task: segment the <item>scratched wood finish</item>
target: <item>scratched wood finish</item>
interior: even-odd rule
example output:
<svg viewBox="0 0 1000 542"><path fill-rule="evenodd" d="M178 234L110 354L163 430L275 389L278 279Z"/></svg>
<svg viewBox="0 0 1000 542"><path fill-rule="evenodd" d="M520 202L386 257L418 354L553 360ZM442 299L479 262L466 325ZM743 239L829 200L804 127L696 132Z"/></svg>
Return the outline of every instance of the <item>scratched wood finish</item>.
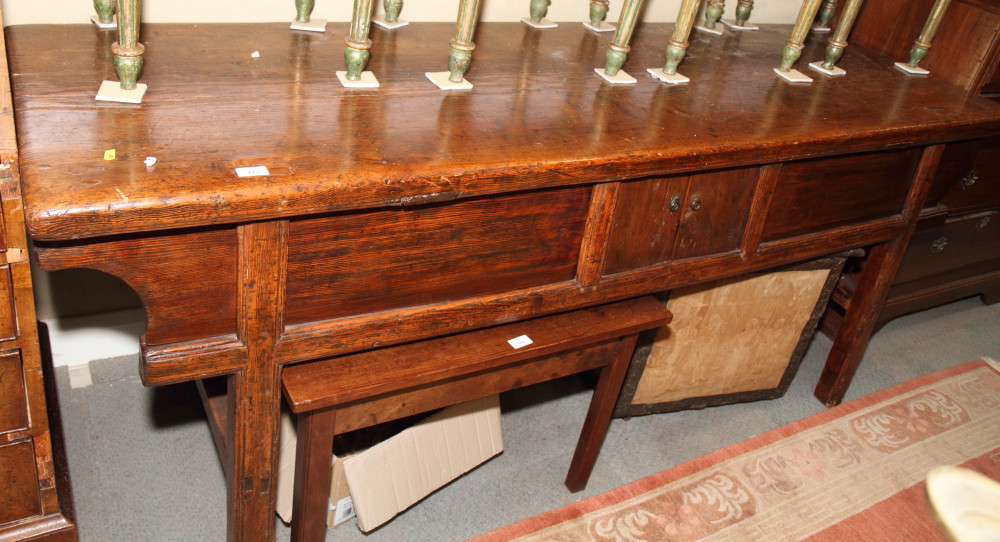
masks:
<svg viewBox="0 0 1000 542"><path fill-rule="evenodd" d="M787 38L787 27L767 28L691 48L687 74L697 83L670 89L651 79L630 88L608 88L592 74L603 53L603 38L569 24L535 37L529 63L520 48L530 27L483 23L477 30L476 62L467 76L478 83L473 92L445 95L424 80L423 71L434 71L436 37L448 34L448 25L422 24L394 33L375 30L371 68L383 83L379 90L343 89L332 72L343 62L329 36L287 32L287 25L212 26L213 46L204 51L191 45L205 39L204 25L144 25L144 40L149 43L143 80L156 90L142 106L92 104L92 86L110 75L104 61L72 63L55 70L44 68L64 57L90 58L106 35L88 26L8 27L16 106L20 130L29 228L36 239L64 239L149 230L392 205L409 196L454 191L465 196L581 183L752 164L794 157L880 149L893 142L942 140L969 137L968 125L982 122L996 111L934 78L907 79L884 69L885 59L860 46L840 62L853 77L819 80L811 86L776 85L773 78L774 46ZM650 24L637 29L628 65L659 66L671 26ZM234 165L268 165L271 177L236 178ZM823 40L812 40L804 54L822 57ZM838 103L837 115L811 115L832 103ZM103 161L103 150L115 147L122 159ZM153 169L142 164L147 155L159 158ZM254 60L245 51L271 51ZM594 123L609 112L609 122Z"/></svg>
<svg viewBox="0 0 1000 542"><path fill-rule="evenodd" d="M289 228L289 274L286 323L291 324L450 300L459 284L465 297L574 280L590 192L585 186L558 190L467 200L448 205L389 210L294 221Z"/></svg>

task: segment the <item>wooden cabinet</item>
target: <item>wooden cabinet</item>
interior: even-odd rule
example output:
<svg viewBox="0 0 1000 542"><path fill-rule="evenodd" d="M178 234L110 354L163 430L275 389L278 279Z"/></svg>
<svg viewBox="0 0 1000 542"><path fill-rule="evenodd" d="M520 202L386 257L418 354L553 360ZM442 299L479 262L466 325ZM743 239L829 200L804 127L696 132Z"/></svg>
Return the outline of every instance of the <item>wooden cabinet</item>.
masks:
<svg viewBox="0 0 1000 542"><path fill-rule="evenodd" d="M17 153L6 59L4 54L0 59L0 106L0 199L3 219L0 223L0 541L29 539L67 541L76 539L68 483L64 475L65 467L60 455L60 437L50 424L41 360L41 353L34 309L18 171ZM0 36L0 48L4 45Z"/></svg>
<svg viewBox="0 0 1000 542"><path fill-rule="evenodd" d="M992 137L947 144L915 234L889 292L889 297L878 319L878 327L898 316L967 297L981 295L987 304L1000 300L1000 238L996 223L1000 209L1000 138ZM931 77L943 79L970 92L1000 101L1000 3L990 0L955 0L948 9L928 55L920 65L931 71ZM887 0L863 5L850 42L868 46L899 60L907 60L909 47L919 33L933 0ZM845 306L852 295L854 280L864 269L864 261L850 267L834 299L839 306ZM831 307L826 326L835 327L839 308Z"/></svg>

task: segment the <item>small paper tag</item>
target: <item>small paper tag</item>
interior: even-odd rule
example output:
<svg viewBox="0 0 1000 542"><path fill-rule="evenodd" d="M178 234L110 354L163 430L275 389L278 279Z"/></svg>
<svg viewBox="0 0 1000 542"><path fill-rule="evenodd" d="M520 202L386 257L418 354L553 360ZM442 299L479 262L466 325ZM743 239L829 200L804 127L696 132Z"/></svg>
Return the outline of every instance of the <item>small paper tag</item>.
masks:
<svg viewBox="0 0 1000 542"><path fill-rule="evenodd" d="M104 160L109 160L109 161L117 159L116 158L116 150L114 149L109 149L105 151L103 156Z"/></svg>
<svg viewBox="0 0 1000 542"><path fill-rule="evenodd" d="M355 511L353 505L352 497L348 496L338 500L335 507L331 501L330 506L336 509L334 519L334 527L355 516Z"/></svg>
<svg viewBox="0 0 1000 542"><path fill-rule="evenodd" d="M266 166L254 166L252 167L239 167L235 168L236 174L240 177L267 176L271 174Z"/></svg>
<svg viewBox="0 0 1000 542"><path fill-rule="evenodd" d="M528 346L534 342L526 335L522 335L509 340L508 339L508 343L515 349L519 349L523 347Z"/></svg>

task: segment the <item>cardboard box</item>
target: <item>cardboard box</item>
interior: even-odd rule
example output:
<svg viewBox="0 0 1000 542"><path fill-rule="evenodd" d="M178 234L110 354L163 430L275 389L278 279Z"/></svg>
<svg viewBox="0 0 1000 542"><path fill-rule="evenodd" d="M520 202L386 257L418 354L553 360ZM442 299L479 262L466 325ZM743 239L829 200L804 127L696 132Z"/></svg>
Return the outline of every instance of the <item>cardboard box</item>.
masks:
<svg viewBox="0 0 1000 542"><path fill-rule="evenodd" d="M331 504L327 525L333 527L357 515L359 528L366 532L379 526L439 488L503 451L498 395L447 408L392 437L368 449L343 458L332 456ZM296 433L291 415L285 415L282 419L278 480L277 512L284 521L291 521L294 474Z"/></svg>

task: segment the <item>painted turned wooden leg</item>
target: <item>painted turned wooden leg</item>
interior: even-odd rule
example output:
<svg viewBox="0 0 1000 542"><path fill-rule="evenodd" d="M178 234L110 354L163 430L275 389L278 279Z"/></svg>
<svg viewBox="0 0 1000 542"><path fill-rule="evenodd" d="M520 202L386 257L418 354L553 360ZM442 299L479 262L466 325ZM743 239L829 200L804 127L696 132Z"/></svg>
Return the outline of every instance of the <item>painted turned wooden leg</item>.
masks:
<svg viewBox="0 0 1000 542"><path fill-rule="evenodd" d="M840 19L834 32L828 41L828 46L825 53L825 57L821 66L826 70L831 72L836 68L835 64L841 57L848 44L846 40L852 28L858 12L864 0L847 0L843 9Z"/></svg>
<svg viewBox="0 0 1000 542"><path fill-rule="evenodd" d="M737 26L746 26L752 12L754 5L753 0L738 0L738 2L735 14L735 21Z"/></svg>
<svg viewBox="0 0 1000 542"><path fill-rule="evenodd" d="M829 25L835 15L839 0L825 0L822 5L821 9L819 11L812 29L819 32L825 32L829 31Z"/></svg>
<svg viewBox="0 0 1000 542"><path fill-rule="evenodd" d="M368 37L369 33L373 0L355 0L350 31L345 40L346 47L345 52L346 73L345 77L351 81L359 80L370 55L369 50L371 46L371 41Z"/></svg>
<svg viewBox="0 0 1000 542"><path fill-rule="evenodd" d="M323 540L326 534L326 523L330 492L332 469L332 455L335 427L335 410L321 410L299 414L297 421L297 432L295 473L291 540L295 542L305 542Z"/></svg>
<svg viewBox="0 0 1000 542"><path fill-rule="evenodd" d="M592 399L565 482L568 489L573 492L579 491L585 488L594 466L602 444L633 354L638 335L633 335L622 338L612 363L600 369L599 376Z"/></svg>
<svg viewBox="0 0 1000 542"><path fill-rule="evenodd" d="M600 27L606 19L609 8L609 0L591 0L590 4L589 13L590 22L593 27Z"/></svg>
<svg viewBox="0 0 1000 542"><path fill-rule="evenodd" d="M98 21L102 24L110 24L114 22L116 2L115 0L94 0L93 4L98 17Z"/></svg>
<svg viewBox="0 0 1000 542"><path fill-rule="evenodd" d="M547 15L548 8L551 3L551 0L530 0L529 10L530 20L532 23L537 24Z"/></svg>
<svg viewBox="0 0 1000 542"><path fill-rule="evenodd" d="M138 42L139 26L140 0L117 0L118 24L118 42L113 44L112 49L115 56L114 65L119 78L121 88L125 90L136 90L138 77L142 70L144 46Z"/></svg>
<svg viewBox="0 0 1000 542"><path fill-rule="evenodd" d="M936 0L921 32L911 49L908 62L904 66L897 62L897 66L910 73L927 74L927 71L917 66L927 55L931 46L934 36L947 9L950 4L951 0Z"/></svg>
<svg viewBox="0 0 1000 542"><path fill-rule="evenodd" d="M310 18L315 2L314 0L295 0L296 13L295 22L306 23L310 22Z"/></svg>
<svg viewBox="0 0 1000 542"><path fill-rule="evenodd" d="M401 11L403 2L400 0L384 0L385 20L390 23L397 23L399 15Z"/></svg>
<svg viewBox="0 0 1000 542"><path fill-rule="evenodd" d="M809 29L809 25L815 18L820 6L820 0L805 0L803 3L792 31L791 35L782 52L782 58L778 70L783 73L787 73L791 71L792 67L801 55L805 39Z"/></svg>
<svg viewBox="0 0 1000 542"><path fill-rule="evenodd" d="M708 29L715 29L724 11L725 4L725 0L709 0L706 7L704 27Z"/></svg>
<svg viewBox="0 0 1000 542"><path fill-rule="evenodd" d="M689 39L697 13L699 2L698 0L683 0L681 4L673 34L667 46L665 66L663 70L666 74L673 75L677 73L677 68L685 56L689 43Z"/></svg>
<svg viewBox="0 0 1000 542"><path fill-rule="evenodd" d="M614 36L607 49L604 72L608 77L617 75L625 61L630 50L629 43L637 22L638 15L642 5L642 0L625 0Z"/></svg>
<svg viewBox="0 0 1000 542"><path fill-rule="evenodd" d="M459 12L456 25L456 33L450 43L449 64L449 81L453 83L461 83L472 61L472 53L476 45L472 41L480 7L480 0L461 0L459 7Z"/></svg>

